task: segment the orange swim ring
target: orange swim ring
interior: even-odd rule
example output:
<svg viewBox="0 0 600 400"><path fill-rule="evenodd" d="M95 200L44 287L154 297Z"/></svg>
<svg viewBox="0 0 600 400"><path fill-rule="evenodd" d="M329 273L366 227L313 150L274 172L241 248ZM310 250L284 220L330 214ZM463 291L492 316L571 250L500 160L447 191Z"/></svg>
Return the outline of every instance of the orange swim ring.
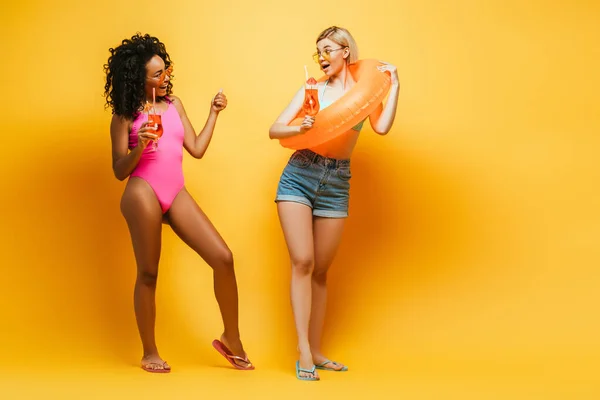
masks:
<svg viewBox="0 0 600 400"><path fill-rule="evenodd" d="M391 85L391 77L389 72L381 72L376 68L383 63L372 59L364 59L348 65L349 72L356 82L352 88L332 104L317 113L312 128L305 133L286 138L280 139L280 144L284 147L296 150L315 147L331 140L346 132L361 121L368 117L381 103L387 94ZM300 126L305 115L301 109L296 118L287 125L292 126ZM317 82L323 82L328 78L324 75Z"/></svg>

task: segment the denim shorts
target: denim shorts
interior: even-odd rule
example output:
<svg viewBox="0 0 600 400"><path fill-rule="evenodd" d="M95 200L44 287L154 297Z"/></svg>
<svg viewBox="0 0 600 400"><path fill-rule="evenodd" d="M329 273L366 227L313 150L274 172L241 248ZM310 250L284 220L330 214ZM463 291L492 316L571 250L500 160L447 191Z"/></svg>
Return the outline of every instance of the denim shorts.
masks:
<svg viewBox="0 0 600 400"><path fill-rule="evenodd" d="M303 149L293 153L284 169L279 182L275 202L288 201L304 204L311 207L313 216L335 218L343 218L348 216L350 180L351 179L350 160L342 160L324 157L307 149Z"/></svg>

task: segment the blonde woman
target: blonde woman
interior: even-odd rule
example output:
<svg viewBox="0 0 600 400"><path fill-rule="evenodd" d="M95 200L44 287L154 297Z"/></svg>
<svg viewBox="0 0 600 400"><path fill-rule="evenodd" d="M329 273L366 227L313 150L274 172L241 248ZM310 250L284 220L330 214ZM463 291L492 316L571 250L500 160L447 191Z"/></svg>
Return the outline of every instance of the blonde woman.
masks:
<svg viewBox="0 0 600 400"><path fill-rule="evenodd" d="M275 200L281 225L290 256L292 269L291 288L291 300L298 339L299 360L295 363L297 379L315 381L320 379L316 369L335 371L348 371L347 366L329 359L322 353L321 340L325 316L327 292L327 273L337 251L348 212L350 180L351 176L350 159L364 122L362 121L337 139L314 148L300 150L293 153L281 175ZM313 56L328 79L317 87L322 110L338 99L351 88L355 82L347 67L358 60L358 50L355 40L347 29L332 26L320 33L316 41L317 52ZM279 139L303 134L312 128L314 117L306 116L300 126L288 126L302 108L304 97L304 87L302 87L272 125L269 134L271 139ZM395 117L398 99L399 85L396 67L387 63L377 68L382 72L390 71L392 82L387 104L381 105L368 117L372 128L377 134L384 135L390 131Z"/></svg>

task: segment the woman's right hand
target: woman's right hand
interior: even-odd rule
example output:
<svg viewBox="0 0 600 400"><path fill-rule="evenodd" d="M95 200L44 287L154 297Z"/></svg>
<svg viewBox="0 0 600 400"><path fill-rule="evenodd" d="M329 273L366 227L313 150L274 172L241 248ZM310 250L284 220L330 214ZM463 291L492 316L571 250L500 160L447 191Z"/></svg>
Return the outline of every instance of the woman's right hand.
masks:
<svg viewBox="0 0 600 400"><path fill-rule="evenodd" d="M150 142L158 139L158 136L151 132L156 132L157 128L156 124L150 125L150 121L145 121L141 126L137 133L138 137L138 145L143 151L147 147Z"/></svg>
<svg viewBox="0 0 600 400"><path fill-rule="evenodd" d="M301 125L300 126L300 133L302 134L306 132L311 129L314 123L315 119L316 118L306 115Z"/></svg>

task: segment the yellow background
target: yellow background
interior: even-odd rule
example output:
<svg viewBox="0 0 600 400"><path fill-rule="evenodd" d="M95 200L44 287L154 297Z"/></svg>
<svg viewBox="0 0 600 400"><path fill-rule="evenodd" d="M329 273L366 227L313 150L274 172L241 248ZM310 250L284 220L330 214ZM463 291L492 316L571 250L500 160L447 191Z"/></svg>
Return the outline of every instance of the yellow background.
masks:
<svg viewBox="0 0 600 400"><path fill-rule="evenodd" d="M0 23L3 47L2 142L2 235L0 256L1 398L149 398L307 398L366 398L378 393L394 399L598 398L600 235L600 118L598 94L600 3L592 1L302 1L134 2L3 2ZM223 87L230 105L220 116L213 141L204 160L184 159L187 187L218 228L234 253L240 290L241 326L245 346L258 369L250 374L230 370L209 344L222 330L209 268L166 227L159 278L157 336L161 353L175 369L168 377L146 374L137 367L141 349L131 304L135 267L128 231L118 207L124 184L112 177L108 110L103 109L104 66L111 48L138 31L156 34L166 45L175 64L174 93L181 98L196 129L203 127L211 97ZM313 75L320 73L311 59L317 34L332 23L349 28L357 40L362 58L379 58L397 65L401 86L396 123L386 138L364 129L353 160L350 219L330 279L330 299L325 354L350 366L348 374L323 373L317 385L294 379L295 340L288 294L290 269L273 199L278 178L291 152L268 139L268 128L302 83L305 63Z"/></svg>

